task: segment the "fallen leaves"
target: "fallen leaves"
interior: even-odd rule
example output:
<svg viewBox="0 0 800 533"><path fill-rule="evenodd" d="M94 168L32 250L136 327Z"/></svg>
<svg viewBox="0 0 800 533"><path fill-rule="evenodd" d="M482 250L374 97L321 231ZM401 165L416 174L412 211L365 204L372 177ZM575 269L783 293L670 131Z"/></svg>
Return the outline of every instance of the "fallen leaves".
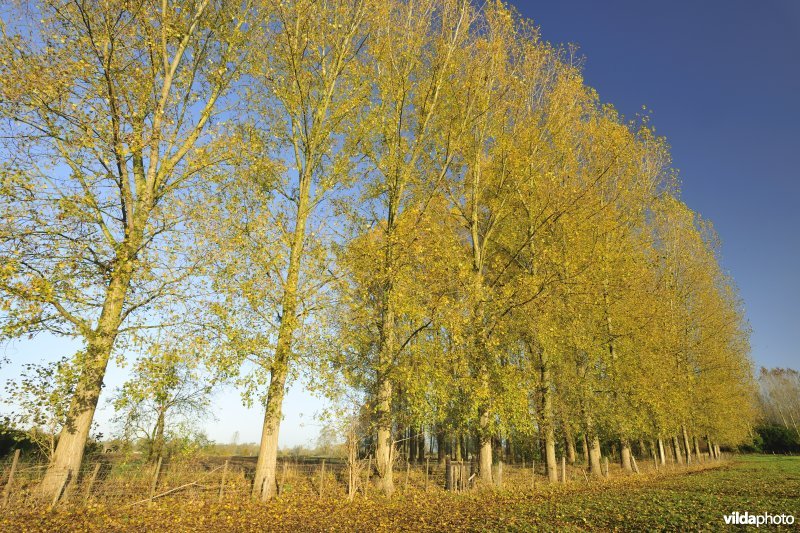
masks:
<svg viewBox="0 0 800 533"><path fill-rule="evenodd" d="M60 508L52 511L19 510L0 517L0 531L144 531L160 532L193 531L464 531L487 530L517 531L544 530L618 530L622 531L663 530L717 530L723 527L723 516L734 511L785 513L800 517L800 457L742 457L729 465L688 475L680 471L668 475L631 477L617 480L515 491L477 490L467 493L412 493L389 500L381 497L348 501L340 496L322 499L291 495L267 504L252 503L248 501L203 505L190 501L173 500L135 508L122 509L108 505L95 505L79 508Z"/></svg>

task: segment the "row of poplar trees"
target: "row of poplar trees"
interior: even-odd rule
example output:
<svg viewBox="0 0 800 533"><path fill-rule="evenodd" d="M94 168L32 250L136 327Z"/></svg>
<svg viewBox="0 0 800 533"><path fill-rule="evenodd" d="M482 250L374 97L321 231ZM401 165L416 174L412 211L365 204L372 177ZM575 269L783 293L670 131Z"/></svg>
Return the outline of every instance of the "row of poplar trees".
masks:
<svg viewBox="0 0 800 533"><path fill-rule="evenodd" d="M294 377L306 373L310 387L360 398L368 415L380 485L386 494L393 492L392 465L405 430L436 436L440 447L469 435L475 445L481 481L490 483L498 444L524 447L540 438L550 473L555 474L556 436L585 440L592 472L600 473L600 441L618 443L624 462L632 442L681 438L687 454L691 438L732 445L747 436L754 406L747 329L736 290L718 263L718 244L711 226L681 202L667 147L643 118L628 122L584 84L574 50L543 43L535 26L499 1L437 0L73 0L43 1L4 8L0 49L0 127L3 131L0 218L0 318L5 338L48 332L80 340L84 348L73 358L75 389L42 490L52 494L78 473L109 360L125 361L128 352L170 336L163 364L179 359L212 368L266 408L253 494L265 500L274 496L278 437L285 389ZM147 349L146 362L159 360L159 350Z"/></svg>

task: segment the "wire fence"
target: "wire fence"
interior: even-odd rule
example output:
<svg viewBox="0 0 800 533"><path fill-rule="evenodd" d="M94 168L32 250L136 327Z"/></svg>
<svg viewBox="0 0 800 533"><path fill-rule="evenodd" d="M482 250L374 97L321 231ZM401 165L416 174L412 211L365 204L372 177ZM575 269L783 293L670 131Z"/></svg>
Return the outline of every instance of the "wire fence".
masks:
<svg viewBox="0 0 800 533"><path fill-rule="evenodd" d="M148 463L103 456L87 458L77 476L62 474L63 486L58 497L41 495L40 485L48 468L48 464L34 464L15 461L13 455L0 463L0 507L16 508L35 506L102 504L122 507L139 505L153 500L178 499L185 501L210 502L242 501L251 497L256 464L254 457L211 457L188 461L163 461ZM367 497L378 492L374 485L377 475L372 457L350 464L340 459L309 459L284 458L277 461L276 488L278 496L352 498L358 496ZM399 460L394 466L393 475L396 490L402 493L417 491L467 490L477 485L479 475L475 461L441 462L434 458L427 458L422 462L411 463ZM533 489L548 483L544 463L535 462L508 464L500 462L493 465L492 477L494 485L508 489ZM591 477L586 466L581 463L570 465L559 458L558 483L590 482ZM658 465L654 459L642 457L635 465L638 472L672 469L682 466L670 459L666 465ZM620 465L605 458L602 464L602 477L621 475ZM701 464L712 460L706 454L695 458L695 464Z"/></svg>

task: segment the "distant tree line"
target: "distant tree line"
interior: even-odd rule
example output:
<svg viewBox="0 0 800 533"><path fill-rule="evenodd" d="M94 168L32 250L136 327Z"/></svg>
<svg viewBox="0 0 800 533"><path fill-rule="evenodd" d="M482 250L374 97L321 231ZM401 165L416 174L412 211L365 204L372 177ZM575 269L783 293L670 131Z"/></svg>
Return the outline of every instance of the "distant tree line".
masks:
<svg viewBox="0 0 800 533"><path fill-rule="evenodd" d="M745 446L745 449L770 453L800 453L800 374L797 370L786 368L769 368L761 367L758 377L760 412L761 414L755 427L753 443Z"/></svg>

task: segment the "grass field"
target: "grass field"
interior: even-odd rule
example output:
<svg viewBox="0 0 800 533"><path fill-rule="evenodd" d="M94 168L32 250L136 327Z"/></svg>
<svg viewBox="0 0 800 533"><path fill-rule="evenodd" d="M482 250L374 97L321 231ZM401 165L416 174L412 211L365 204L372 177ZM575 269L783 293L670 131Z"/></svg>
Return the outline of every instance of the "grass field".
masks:
<svg viewBox="0 0 800 533"><path fill-rule="evenodd" d="M438 493L432 494L416 493L387 500L381 498L357 499L351 503L341 499L284 498L270 504L232 504L201 506L189 502L146 505L124 509L102 506L77 509L64 508L49 512L24 511L0 516L0 531L298 531L391 531L395 530L466 531L524 531L537 530L582 531L725 530L723 516L735 512L790 514L800 519L800 457L745 456L716 467L688 471L681 469L666 474L633 476L589 483L572 483L567 486L540 487L535 490L475 491L466 494ZM761 529L774 530L776 526L762 526ZM782 526L786 530L799 529L795 526Z"/></svg>

